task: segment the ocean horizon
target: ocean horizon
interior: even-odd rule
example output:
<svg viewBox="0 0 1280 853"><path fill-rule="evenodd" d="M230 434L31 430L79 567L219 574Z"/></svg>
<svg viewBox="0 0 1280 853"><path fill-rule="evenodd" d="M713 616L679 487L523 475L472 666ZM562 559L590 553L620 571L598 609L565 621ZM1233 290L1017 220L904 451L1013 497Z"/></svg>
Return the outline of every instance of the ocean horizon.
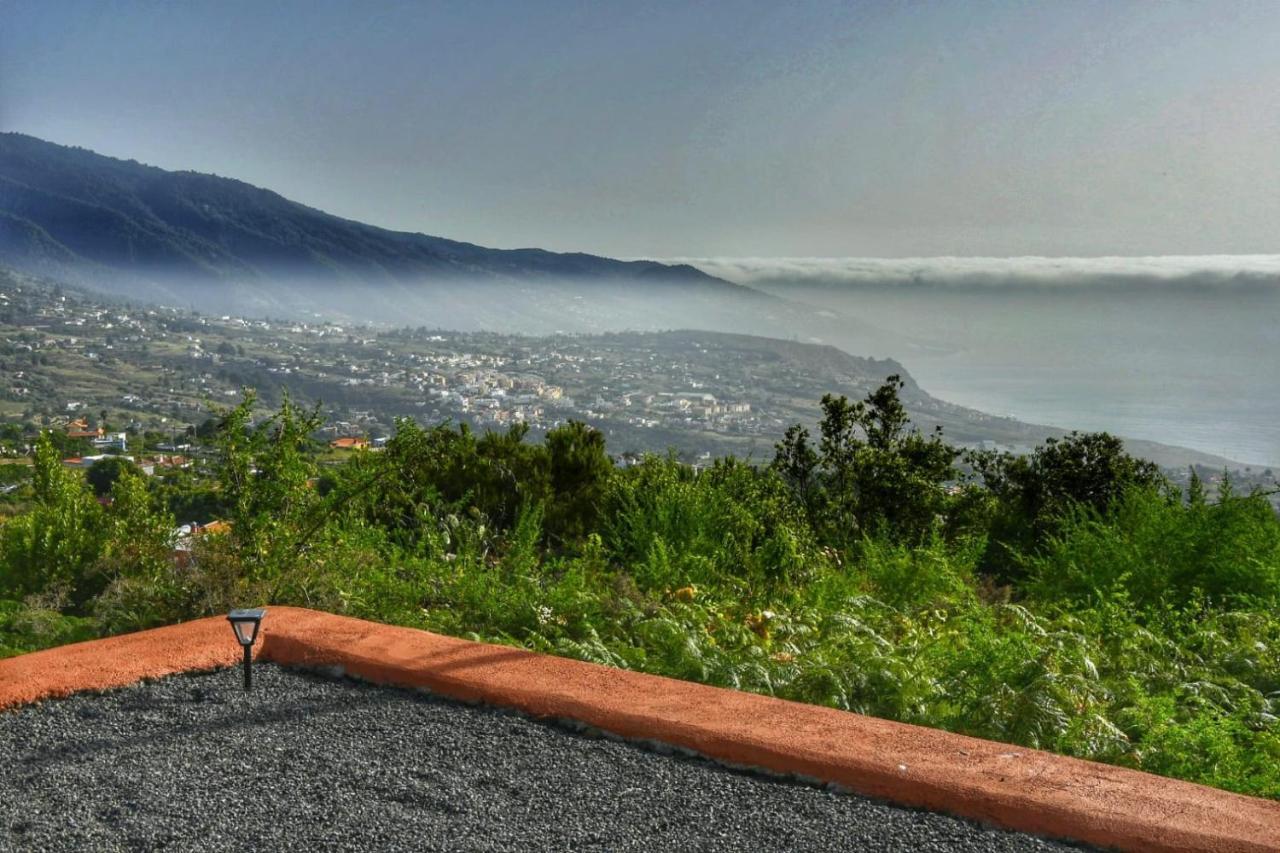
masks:
<svg viewBox="0 0 1280 853"><path fill-rule="evenodd" d="M1114 434L1192 448L1256 467L1280 467L1280 255L1119 258L683 258L706 272L875 327L883 334L872 353L860 334L824 335L822 340L855 354L895 358L933 395L954 403L1033 423Z"/></svg>

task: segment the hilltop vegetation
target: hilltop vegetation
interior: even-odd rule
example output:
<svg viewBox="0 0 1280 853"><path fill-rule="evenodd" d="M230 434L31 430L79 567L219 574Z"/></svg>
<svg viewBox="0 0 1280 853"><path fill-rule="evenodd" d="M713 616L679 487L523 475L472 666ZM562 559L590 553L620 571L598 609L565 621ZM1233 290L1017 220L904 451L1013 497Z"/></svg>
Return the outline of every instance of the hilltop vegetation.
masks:
<svg viewBox="0 0 1280 853"><path fill-rule="evenodd" d="M1261 494L1236 494L1228 482L1213 496L1196 480L1186 496L1107 435L1074 435L1043 445L1028 457L961 453L941 436L910 430L895 377L860 400L824 397L818 431L790 429L767 467L724 458L701 470L652 454L625 468L613 463L601 432L572 421L531 442L523 426L480 435L464 425L426 429L405 420L381 452L353 452L341 466L322 466L312 437L318 416L285 400L274 417L254 422L252 398L221 414L205 468L145 479L125 464L97 481L112 499L104 506L80 473L64 468L49 437L39 441L23 510L0 526L0 648L9 653L263 603L295 604L882 716L1134 767L1262 796L1280 798L1280 519ZM226 526L176 542L173 527L197 506Z"/></svg>

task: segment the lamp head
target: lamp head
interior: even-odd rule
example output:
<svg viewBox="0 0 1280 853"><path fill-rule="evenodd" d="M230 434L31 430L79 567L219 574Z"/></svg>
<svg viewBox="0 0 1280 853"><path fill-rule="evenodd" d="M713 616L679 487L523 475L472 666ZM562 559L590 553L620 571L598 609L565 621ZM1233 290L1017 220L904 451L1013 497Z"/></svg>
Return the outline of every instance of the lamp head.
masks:
<svg viewBox="0 0 1280 853"><path fill-rule="evenodd" d="M262 608L256 609L242 609L232 610L227 617L236 635L238 642L245 647L249 647L253 645L259 630L260 624L265 614L266 610Z"/></svg>

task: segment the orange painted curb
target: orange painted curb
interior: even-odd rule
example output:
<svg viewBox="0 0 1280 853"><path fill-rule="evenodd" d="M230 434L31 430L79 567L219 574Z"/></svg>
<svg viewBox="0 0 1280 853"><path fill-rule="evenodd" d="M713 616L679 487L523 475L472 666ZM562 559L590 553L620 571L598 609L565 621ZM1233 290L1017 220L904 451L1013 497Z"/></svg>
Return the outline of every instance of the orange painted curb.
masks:
<svg viewBox="0 0 1280 853"><path fill-rule="evenodd" d="M575 720L624 737L656 741L687 748L719 761L811 777L892 802L944 812L1019 831L1129 850L1280 851L1280 803L1115 767L825 708L669 679L296 608L273 607L263 623L261 657L286 665L341 668L344 673L379 683L425 688L444 696L514 709L536 716ZM188 669L234 664L240 655L224 619L217 617L148 632L75 645L0 661L0 708L78 689L100 689ZM14 677L26 677L31 683L15 686Z"/></svg>
<svg viewBox="0 0 1280 853"><path fill-rule="evenodd" d="M98 640L68 645L0 660L0 709L88 690L104 690L187 671L209 670L233 665L242 659L242 651L235 645L226 617L211 617L184 623Z"/></svg>

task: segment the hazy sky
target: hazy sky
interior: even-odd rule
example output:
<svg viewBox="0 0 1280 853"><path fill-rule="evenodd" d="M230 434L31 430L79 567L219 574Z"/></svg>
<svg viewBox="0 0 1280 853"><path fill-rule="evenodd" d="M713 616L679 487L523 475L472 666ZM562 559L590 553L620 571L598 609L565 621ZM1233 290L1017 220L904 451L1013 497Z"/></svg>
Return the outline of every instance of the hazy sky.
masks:
<svg viewBox="0 0 1280 853"><path fill-rule="evenodd" d="M535 245L624 256L793 255L1105 255L1275 252L1280 234L1280 4L1226 2L685 3L513 3L153 2L0 0L0 127L170 168L190 168L238 177L331 212L381 225L508 247Z"/></svg>

